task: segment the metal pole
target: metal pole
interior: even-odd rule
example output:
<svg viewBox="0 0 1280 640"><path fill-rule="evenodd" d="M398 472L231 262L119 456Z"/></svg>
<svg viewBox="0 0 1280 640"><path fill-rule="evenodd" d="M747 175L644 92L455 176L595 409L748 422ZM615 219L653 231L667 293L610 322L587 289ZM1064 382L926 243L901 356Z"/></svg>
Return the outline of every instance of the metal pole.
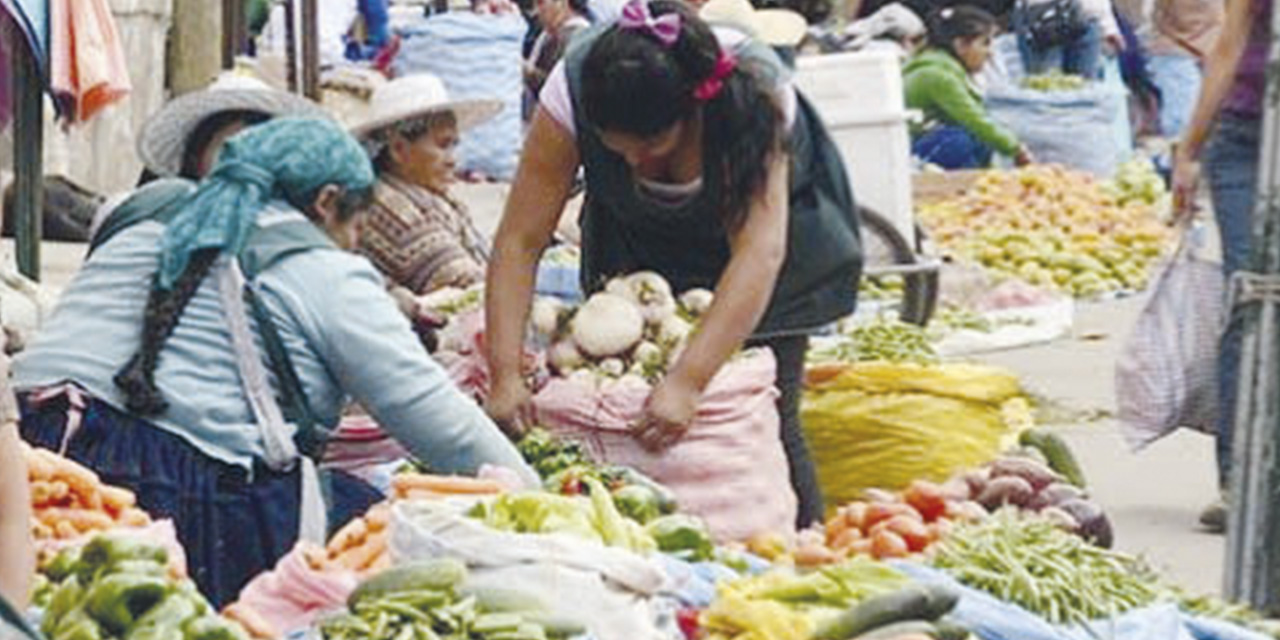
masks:
<svg viewBox="0 0 1280 640"><path fill-rule="evenodd" d="M14 59L13 134L15 175L14 222L17 266L20 273L35 281L40 281L40 252L42 236L43 184L43 80L35 57L31 54L26 41L11 19L2 19Z"/></svg>
<svg viewBox="0 0 1280 640"><path fill-rule="evenodd" d="M248 52L248 30L245 13L244 0L223 0L222 63L222 69L230 69L234 68L236 57Z"/></svg>
<svg viewBox="0 0 1280 640"><path fill-rule="evenodd" d="M294 0L284 0L285 13L286 61L288 81L288 88L291 93L299 93L301 84L297 38L297 13Z"/></svg>
<svg viewBox="0 0 1280 640"><path fill-rule="evenodd" d="M1236 410L1227 547L1225 591L1229 599L1245 602L1259 610L1273 614L1280 613L1280 486L1280 379L1280 180L1280 80L1280 44L1274 34L1280 33L1280 12L1274 12L1262 135L1260 140L1257 201L1254 213L1254 237L1257 243L1250 259L1249 272L1240 275L1233 284L1234 316L1241 320L1243 334L1240 378Z"/></svg>
<svg viewBox="0 0 1280 640"><path fill-rule="evenodd" d="M302 4L302 81L303 94L307 97L318 102L321 98L319 76L319 45L317 0L301 0Z"/></svg>

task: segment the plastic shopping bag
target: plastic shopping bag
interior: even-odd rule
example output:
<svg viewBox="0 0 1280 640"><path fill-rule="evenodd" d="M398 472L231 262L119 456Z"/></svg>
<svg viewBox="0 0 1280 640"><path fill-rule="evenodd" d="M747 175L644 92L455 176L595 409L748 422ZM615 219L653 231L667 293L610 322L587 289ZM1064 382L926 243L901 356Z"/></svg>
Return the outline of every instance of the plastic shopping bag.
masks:
<svg viewBox="0 0 1280 640"><path fill-rule="evenodd" d="M1016 376L1006 371L990 367L965 364L919 365L904 363L872 362L810 368L801 416L827 504L838 505L858 499L865 488L902 489L915 479L943 481L959 470L978 466L994 459L1017 434L1020 427L1029 425L1029 409Z"/></svg>
<svg viewBox="0 0 1280 640"><path fill-rule="evenodd" d="M1209 434L1215 431L1218 412L1217 383L1217 358L1223 323L1224 279L1220 265L1197 258L1194 243L1185 239L1154 284L1151 294L1115 367L1119 417L1125 438L1133 450L1139 450L1181 427L1190 427Z"/></svg>
<svg viewBox="0 0 1280 640"><path fill-rule="evenodd" d="M558 436L582 443L595 459L634 468L674 491L681 510L703 518L718 541L742 541L761 533L793 530L798 505L789 480L789 469L782 444L775 386L776 363L771 351L760 349L746 352L723 367L702 396L694 423L686 435L670 448L656 454L645 449L630 430L640 420L652 387L642 379L627 378L601 383L591 378L553 378L533 397L537 421Z"/></svg>
<svg viewBox="0 0 1280 640"><path fill-rule="evenodd" d="M393 507L391 553L397 563L441 557L455 558L468 566L467 588L501 589L540 599L544 607L558 618L581 624L598 640L666 640L669 636L658 627L659 613L656 598L668 582L661 563L631 552L563 534L523 534L493 530L479 521L465 516L466 502L402 502Z"/></svg>

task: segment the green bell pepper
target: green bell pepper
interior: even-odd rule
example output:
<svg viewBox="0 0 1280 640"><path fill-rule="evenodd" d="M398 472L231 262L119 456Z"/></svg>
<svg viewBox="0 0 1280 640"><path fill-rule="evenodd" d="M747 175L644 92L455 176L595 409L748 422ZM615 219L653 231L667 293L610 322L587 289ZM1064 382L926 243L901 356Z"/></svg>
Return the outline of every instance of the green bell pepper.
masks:
<svg viewBox="0 0 1280 640"><path fill-rule="evenodd" d="M176 592L166 597L161 603L153 607L138 619L126 635L124 640L163 640L182 637L183 633L183 626L192 619L198 616L197 603L185 594Z"/></svg>
<svg viewBox="0 0 1280 640"><path fill-rule="evenodd" d="M152 576L118 574L104 577L91 587L86 600L86 608L90 615L112 633L120 634L128 630L136 620L164 599L173 590L165 579Z"/></svg>
<svg viewBox="0 0 1280 640"><path fill-rule="evenodd" d="M237 625L218 616L211 615L190 620L185 627L185 640L248 640L243 630Z"/></svg>

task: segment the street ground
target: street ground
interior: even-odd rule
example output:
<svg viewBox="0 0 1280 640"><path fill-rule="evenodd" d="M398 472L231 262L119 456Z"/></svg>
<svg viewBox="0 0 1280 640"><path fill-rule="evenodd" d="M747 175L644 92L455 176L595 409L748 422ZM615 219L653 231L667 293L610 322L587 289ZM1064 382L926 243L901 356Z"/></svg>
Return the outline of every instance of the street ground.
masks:
<svg viewBox="0 0 1280 640"><path fill-rule="evenodd" d="M1060 427L1083 465L1095 496L1111 516L1119 549L1142 555L1174 581L1196 592L1217 593L1221 590L1225 538L1199 532L1196 521L1199 510L1216 496L1212 439L1196 433L1180 432L1138 454L1130 453L1111 414L1114 410L1113 368L1118 354L1141 305L1141 297L1078 306L1074 336L1053 343L981 356L976 359L1017 371L1032 391L1050 400L1059 409L1051 412L1066 422ZM75 271L83 254L83 246L48 243L43 247L44 279L49 291L56 291ZM6 321L29 312L23 301L4 297ZM10 254L0 256L1 264L12 264ZM8 240L2 246L6 254L13 252Z"/></svg>

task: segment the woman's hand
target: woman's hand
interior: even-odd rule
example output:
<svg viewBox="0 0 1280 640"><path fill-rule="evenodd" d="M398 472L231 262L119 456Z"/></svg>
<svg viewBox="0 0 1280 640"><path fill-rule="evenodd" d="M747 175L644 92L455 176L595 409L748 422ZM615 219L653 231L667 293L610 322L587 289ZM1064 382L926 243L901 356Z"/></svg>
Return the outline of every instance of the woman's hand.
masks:
<svg viewBox="0 0 1280 640"><path fill-rule="evenodd" d="M702 394L700 390L676 377L669 375L659 382L650 395L640 422L633 427L633 433L645 448L652 452L660 452L674 445L687 433L695 418L699 401Z"/></svg>
<svg viewBox="0 0 1280 640"><path fill-rule="evenodd" d="M485 405L485 411L495 423L513 440L519 440L533 425L531 410L531 402L532 396L525 381L520 376L510 376L494 380Z"/></svg>
<svg viewBox="0 0 1280 640"><path fill-rule="evenodd" d="M1172 182L1173 204L1173 226L1179 226L1188 222L1197 214L1197 199L1202 171L1201 162L1185 151L1185 147L1179 146L1174 152Z"/></svg>

